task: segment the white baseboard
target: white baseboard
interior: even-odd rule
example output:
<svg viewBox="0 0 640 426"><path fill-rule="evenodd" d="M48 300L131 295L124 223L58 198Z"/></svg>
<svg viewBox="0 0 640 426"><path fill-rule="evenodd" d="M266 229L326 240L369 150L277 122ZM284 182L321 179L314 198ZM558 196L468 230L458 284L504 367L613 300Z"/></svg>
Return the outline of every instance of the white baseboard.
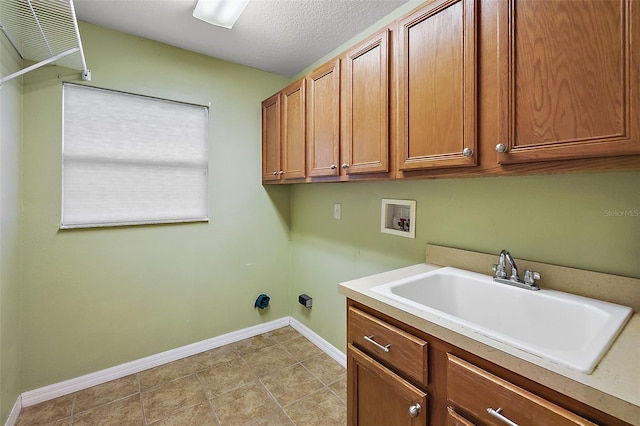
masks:
<svg viewBox="0 0 640 426"><path fill-rule="evenodd" d="M346 355L338 349L302 323L294 318L290 316L290 326L295 329L317 346L337 362L346 368Z"/></svg>
<svg viewBox="0 0 640 426"><path fill-rule="evenodd" d="M18 417L22 408L22 399L20 395L19 395L13 407L5 424L5 426L14 426L17 422Z"/></svg>
<svg viewBox="0 0 640 426"><path fill-rule="evenodd" d="M27 407L120 378L190 356L290 325L340 364L346 368L346 355L296 319L291 317L285 317L267 323L261 324L163 352L147 357L68 380L25 392L18 397L5 426L14 426L22 407Z"/></svg>
<svg viewBox="0 0 640 426"><path fill-rule="evenodd" d="M21 407L27 407L120 378L209 350L232 343L270 331L289 325L289 316L277 320L243 329L167 351L109 368L68 380L25 392L21 396Z"/></svg>

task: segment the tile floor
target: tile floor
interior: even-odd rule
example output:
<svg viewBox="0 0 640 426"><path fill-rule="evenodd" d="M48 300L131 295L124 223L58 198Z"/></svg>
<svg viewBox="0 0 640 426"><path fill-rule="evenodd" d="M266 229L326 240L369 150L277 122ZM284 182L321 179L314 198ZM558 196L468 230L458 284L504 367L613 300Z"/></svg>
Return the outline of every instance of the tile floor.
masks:
<svg viewBox="0 0 640 426"><path fill-rule="evenodd" d="M169 425L318 425L323 426L346 425L346 370L290 326L280 329L135 374L30 407L23 408L17 422L17 426L144 425L164 426Z"/></svg>

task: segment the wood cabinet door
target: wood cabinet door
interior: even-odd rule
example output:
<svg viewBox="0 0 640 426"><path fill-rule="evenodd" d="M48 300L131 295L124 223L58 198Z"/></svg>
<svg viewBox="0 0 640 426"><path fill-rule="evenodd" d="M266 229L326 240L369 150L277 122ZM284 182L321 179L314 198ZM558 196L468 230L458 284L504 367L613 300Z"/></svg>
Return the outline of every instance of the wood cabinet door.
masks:
<svg viewBox="0 0 640 426"><path fill-rule="evenodd" d="M347 405L349 426L407 425L416 426L427 426L427 394L418 389L365 354L349 344L347 352L348 372L347 386L348 398ZM415 416L410 415L410 407L413 407Z"/></svg>
<svg viewBox="0 0 640 426"><path fill-rule="evenodd" d="M639 81L640 55L640 2L633 0L608 0L588 1L566 0L543 1L527 0L509 0L498 3L498 45L500 89L500 139L496 143L502 144L506 152L498 154L498 163L510 163L622 155L640 153L639 115L640 95Z"/></svg>
<svg viewBox="0 0 640 426"><path fill-rule="evenodd" d="M285 173L281 176L286 180L289 179L304 178L306 174L306 113L305 80L303 79L285 88L282 92L282 117L281 154L282 170Z"/></svg>
<svg viewBox="0 0 640 426"><path fill-rule="evenodd" d="M476 162L476 36L477 32L476 5L475 0L438 0L399 22L398 124L398 169L404 171L442 167L474 166Z"/></svg>
<svg viewBox="0 0 640 426"><path fill-rule="evenodd" d="M346 77L343 94L346 98L345 123L346 128L343 153L343 161L341 166L347 175L367 173L389 172L389 30L385 31L360 44L347 53L344 62L344 70Z"/></svg>
<svg viewBox="0 0 640 426"><path fill-rule="evenodd" d="M275 181L280 181L280 93L278 93L262 102L262 182Z"/></svg>
<svg viewBox="0 0 640 426"><path fill-rule="evenodd" d="M308 158L309 176L339 176L340 114L340 61L336 60L327 64L310 74L308 78L308 113L307 117L308 145Z"/></svg>

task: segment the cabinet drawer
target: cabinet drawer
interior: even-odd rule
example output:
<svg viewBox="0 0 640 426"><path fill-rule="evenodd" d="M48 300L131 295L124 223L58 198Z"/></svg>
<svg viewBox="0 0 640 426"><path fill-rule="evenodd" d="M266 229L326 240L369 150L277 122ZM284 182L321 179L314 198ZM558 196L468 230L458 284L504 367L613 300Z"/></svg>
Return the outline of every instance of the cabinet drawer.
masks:
<svg viewBox="0 0 640 426"><path fill-rule="evenodd" d="M427 370L427 342L403 331L381 320L353 307L349 307L348 314L348 341L352 343L392 369L401 373L415 382L427 386L428 381Z"/></svg>
<svg viewBox="0 0 640 426"><path fill-rule="evenodd" d="M447 426L475 426L475 425L463 417L459 414L451 407L447 407Z"/></svg>
<svg viewBox="0 0 640 426"><path fill-rule="evenodd" d="M447 396L451 405L460 408L460 412L465 412L487 425L503 426L508 423L497 417L502 416L521 426L532 425L594 425L592 423L575 414L487 372L448 353L447 378ZM495 411L493 415L488 412L489 408Z"/></svg>

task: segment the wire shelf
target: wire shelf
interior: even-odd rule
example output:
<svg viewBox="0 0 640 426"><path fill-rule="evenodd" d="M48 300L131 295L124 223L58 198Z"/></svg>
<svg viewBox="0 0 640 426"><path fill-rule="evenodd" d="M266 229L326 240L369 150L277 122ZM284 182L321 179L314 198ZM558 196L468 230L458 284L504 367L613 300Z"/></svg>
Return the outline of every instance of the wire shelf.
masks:
<svg viewBox="0 0 640 426"><path fill-rule="evenodd" d="M0 29L17 52L24 59L31 60L37 63L18 72L2 78L3 82L46 64L52 63L69 68L83 71L83 79L88 73L74 8L73 0L0 0Z"/></svg>

